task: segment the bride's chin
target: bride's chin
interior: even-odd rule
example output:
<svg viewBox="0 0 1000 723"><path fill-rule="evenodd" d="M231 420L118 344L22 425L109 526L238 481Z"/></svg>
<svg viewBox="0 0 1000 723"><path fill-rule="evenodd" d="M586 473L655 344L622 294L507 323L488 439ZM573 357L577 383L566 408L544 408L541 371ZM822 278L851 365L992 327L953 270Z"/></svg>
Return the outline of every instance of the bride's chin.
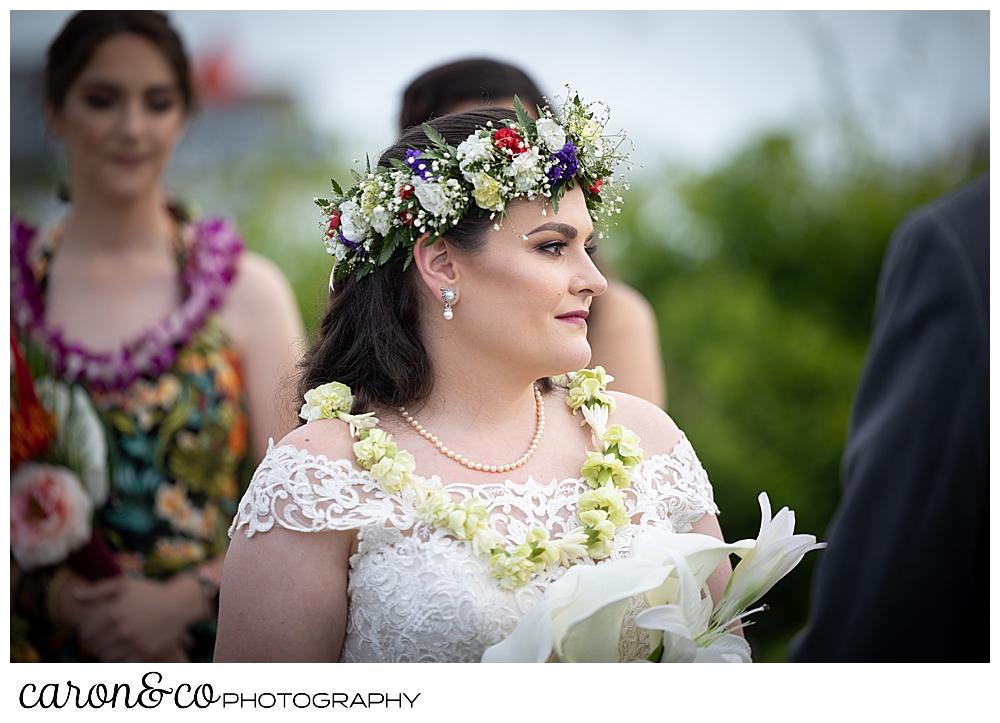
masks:
<svg viewBox="0 0 1000 723"><path fill-rule="evenodd" d="M584 369L589 367L592 354L589 344L585 342L583 348L572 350L566 350L572 353L564 354L553 366L554 371L546 376L555 376Z"/></svg>

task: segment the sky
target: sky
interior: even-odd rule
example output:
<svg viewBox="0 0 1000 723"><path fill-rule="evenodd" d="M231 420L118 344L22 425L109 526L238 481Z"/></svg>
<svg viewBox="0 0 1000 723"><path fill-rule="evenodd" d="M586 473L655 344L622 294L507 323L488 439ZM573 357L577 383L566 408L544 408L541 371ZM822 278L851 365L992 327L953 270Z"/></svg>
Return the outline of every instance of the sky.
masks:
<svg viewBox="0 0 1000 723"><path fill-rule="evenodd" d="M333 135L358 158L391 144L402 91L410 80L435 64L471 56L488 56L521 65L549 95L569 84L588 100L603 100L613 109L610 130L628 129L638 162L648 166L665 160L710 168L759 133L787 127L812 134L819 156L834 119L853 118L872 141L876 152L897 160L919 161L929 154L942 153L989 123L989 14L985 11L746 11L170 11L173 20L194 57L224 47L237 62L241 82L250 90L284 89L297 100L310 123L321 133ZM65 11L11 11L11 63L41 63L45 48L69 14Z"/></svg>

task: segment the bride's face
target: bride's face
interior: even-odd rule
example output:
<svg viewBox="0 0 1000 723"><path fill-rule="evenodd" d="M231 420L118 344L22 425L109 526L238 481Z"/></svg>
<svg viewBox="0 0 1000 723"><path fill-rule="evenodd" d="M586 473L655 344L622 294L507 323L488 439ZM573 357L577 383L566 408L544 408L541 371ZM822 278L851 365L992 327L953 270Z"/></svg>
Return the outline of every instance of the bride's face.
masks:
<svg viewBox="0 0 1000 723"><path fill-rule="evenodd" d="M591 261L596 235L578 182L560 201L558 214L546 199L540 197L533 201L519 199L507 205L508 217L503 220L499 231L489 227L485 249L463 258L459 283L459 299L454 308L455 320L460 319L469 344L477 345L494 359L502 360L536 378L558 374L586 367L591 357L586 318L592 299L606 290L607 282Z"/></svg>

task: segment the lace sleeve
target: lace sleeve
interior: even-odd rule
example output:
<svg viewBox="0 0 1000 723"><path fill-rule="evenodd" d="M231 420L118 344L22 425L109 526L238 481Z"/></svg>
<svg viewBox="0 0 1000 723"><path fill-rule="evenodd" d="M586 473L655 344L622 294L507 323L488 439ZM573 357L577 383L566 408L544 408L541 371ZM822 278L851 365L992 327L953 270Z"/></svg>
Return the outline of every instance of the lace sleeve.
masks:
<svg viewBox="0 0 1000 723"><path fill-rule="evenodd" d="M635 503L632 509L633 519L640 514L639 524L654 524L669 517L673 530L679 533L689 532L693 524L705 514L719 514L708 477L687 437L683 435L669 455L656 455L641 463L633 477L632 487L635 495Z"/></svg>
<svg viewBox="0 0 1000 723"><path fill-rule="evenodd" d="M395 527L404 531L412 526L413 520L398 504L384 494L368 472L356 469L346 458L332 461L322 455L313 455L289 445L275 447L271 441L264 459L254 474L229 530L230 538L245 525L247 537L272 529L275 524L292 531L315 532L330 530L354 530L374 525Z"/></svg>

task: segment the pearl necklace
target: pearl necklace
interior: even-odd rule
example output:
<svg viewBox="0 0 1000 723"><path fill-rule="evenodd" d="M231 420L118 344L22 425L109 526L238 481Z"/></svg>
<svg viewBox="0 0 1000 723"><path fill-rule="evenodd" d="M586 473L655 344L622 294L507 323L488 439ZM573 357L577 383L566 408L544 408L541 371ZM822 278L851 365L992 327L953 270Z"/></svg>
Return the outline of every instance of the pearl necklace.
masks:
<svg viewBox="0 0 1000 723"><path fill-rule="evenodd" d="M398 410L403 418L407 422L423 437L434 444L436 449L448 457L473 470L495 473L503 473L518 468L526 463L534 454L540 441L544 428L545 415L543 398L537 387L533 387L536 405L536 431L527 451L524 455L515 462L504 465L487 465L473 462L465 457L443 445L437 437L427 430L415 419L409 414L404 406L400 406Z"/></svg>

